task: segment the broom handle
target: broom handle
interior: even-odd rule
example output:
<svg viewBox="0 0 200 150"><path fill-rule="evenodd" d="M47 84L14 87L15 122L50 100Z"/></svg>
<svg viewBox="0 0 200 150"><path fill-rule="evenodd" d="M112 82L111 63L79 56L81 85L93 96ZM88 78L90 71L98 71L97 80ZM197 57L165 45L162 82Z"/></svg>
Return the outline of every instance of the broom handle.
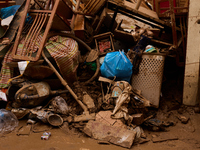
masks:
<svg viewBox="0 0 200 150"><path fill-rule="evenodd" d="M42 54L42 55L45 60L48 64L53 70L54 72L57 76L61 82L66 88L67 89L68 89L71 94L78 103L86 113L88 110L86 106L79 100L78 99L77 95L73 92L73 90L69 87L67 83L58 72L52 64L45 55L43 51Z"/></svg>

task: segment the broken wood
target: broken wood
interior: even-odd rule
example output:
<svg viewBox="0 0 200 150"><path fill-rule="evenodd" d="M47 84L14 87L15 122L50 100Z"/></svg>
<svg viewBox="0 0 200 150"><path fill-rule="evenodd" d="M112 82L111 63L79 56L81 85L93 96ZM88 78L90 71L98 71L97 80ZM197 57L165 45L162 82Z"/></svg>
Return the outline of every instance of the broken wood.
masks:
<svg viewBox="0 0 200 150"><path fill-rule="evenodd" d="M152 138L153 143L162 142L172 140L178 140L178 137L175 136L171 134L166 133L162 133L162 135L161 133L159 137L156 137Z"/></svg>
<svg viewBox="0 0 200 150"><path fill-rule="evenodd" d="M114 81L104 77L100 76L98 80L98 81L107 82L111 84L114 84L116 82Z"/></svg>
<svg viewBox="0 0 200 150"><path fill-rule="evenodd" d="M99 56L99 52L95 50L91 50L86 59L86 62L91 62L95 61L98 57Z"/></svg>

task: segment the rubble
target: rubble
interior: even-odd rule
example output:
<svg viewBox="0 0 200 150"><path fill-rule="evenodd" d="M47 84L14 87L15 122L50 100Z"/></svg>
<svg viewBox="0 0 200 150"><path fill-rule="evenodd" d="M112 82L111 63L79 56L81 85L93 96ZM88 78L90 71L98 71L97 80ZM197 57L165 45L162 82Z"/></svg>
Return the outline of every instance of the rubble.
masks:
<svg viewBox="0 0 200 150"><path fill-rule="evenodd" d="M123 147L130 148L132 145L135 138L136 132L121 128L117 127L110 126L97 121L89 121L86 125L83 131L89 136L94 138L95 139L101 140L105 140L111 143L122 146Z"/></svg>
<svg viewBox="0 0 200 150"><path fill-rule="evenodd" d="M98 140L98 144L114 144L127 148L131 148L134 143L144 143L150 141L142 128L146 126L149 131L166 131L166 128L177 123L172 117L179 119L182 123L187 124L190 118L179 109L179 114L172 112L163 111L152 114L153 107L159 108L159 101L161 93L161 89L165 57L171 53L175 53L179 57L178 49L185 49L185 43L186 35L184 34L185 22L176 25L173 7L169 14L170 18L165 16L165 18L160 17L160 12L152 10L152 6L148 1L104 0L63 0L37 1L25 0L16 13L11 21L4 34L0 35L0 49L2 61L0 84L0 89L7 89L6 98L2 97L7 104L6 109L10 110L19 119L28 119L27 126L20 127L16 135L28 135L32 132L42 132L47 131L54 127L59 127L64 133L69 133L73 130L84 133L90 137ZM154 143L170 140L178 140L178 137L160 134L160 136L153 136L152 140ZM129 18L127 19L117 19L119 13ZM41 139L48 139L51 133L47 136L45 132ZM20 63L26 63L24 68L19 67ZM129 28L124 28L125 23L128 23ZM143 58L145 54L150 56L147 58ZM55 79L60 80L55 83ZM200 111L196 107L195 111Z"/></svg>
<svg viewBox="0 0 200 150"><path fill-rule="evenodd" d="M178 116L177 116L180 121L184 124L187 124L190 118L182 115Z"/></svg>

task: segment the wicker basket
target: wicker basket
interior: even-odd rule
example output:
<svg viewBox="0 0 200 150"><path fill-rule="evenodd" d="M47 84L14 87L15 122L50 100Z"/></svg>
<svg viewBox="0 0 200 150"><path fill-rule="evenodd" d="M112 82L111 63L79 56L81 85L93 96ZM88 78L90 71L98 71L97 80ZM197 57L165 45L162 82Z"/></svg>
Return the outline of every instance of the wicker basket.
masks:
<svg viewBox="0 0 200 150"><path fill-rule="evenodd" d="M164 67L165 55L164 54L156 53L143 53L142 58L142 60L139 67L139 73L136 75L132 75L132 79L131 83L133 88L137 89L142 91L142 95L147 99L157 108L159 107L159 102L161 89L163 74Z"/></svg>

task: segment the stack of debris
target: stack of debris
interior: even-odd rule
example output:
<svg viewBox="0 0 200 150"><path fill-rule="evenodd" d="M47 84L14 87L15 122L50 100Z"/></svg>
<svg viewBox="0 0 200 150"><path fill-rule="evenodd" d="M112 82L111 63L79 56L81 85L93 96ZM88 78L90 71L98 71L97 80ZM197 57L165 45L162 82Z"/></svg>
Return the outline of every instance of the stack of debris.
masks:
<svg viewBox="0 0 200 150"><path fill-rule="evenodd" d="M158 107L161 87L165 55L170 54L172 50L176 50L181 47L181 43L184 43L185 37L181 23L180 25L181 29L168 20L161 20L156 12L152 10L152 5L147 1L137 0L139 1L113 0L44 0L40 1L36 0L25 0L16 12L5 32L0 39L0 52L4 59L2 64L0 85L3 95L5 90L7 95L1 98L8 103L6 108L16 115L18 119L29 118L28 122L33 124L37 121L57 127L68 128L68 126L73 126L93 138L99 140L99 143L111 143L125 147L130 148L134 142L138 142L140 138L146 139L146 137L140 125L145 125L156 130L162 130L171 123L165 123L155 119L155 114L151 114L148 110L149 107ZM149 66L149 61L153 61L153 66ZM147 81L143 78L154 79ZM157 94L157 98L150 96ZM143 57L146 52L147 59ZM174 36L174 31L179 34ZM167 36L173 36L173 40ZM151 89L150 95L147 89ZM155 85L158 89L152 88ZM179 41L174 43L174 39ZM119 19L123 16L123 20ZM15 70L18 66L19 70ZM144 82L148 82L145 86ZM139 86L143 84L143 88Z"/></svg>

